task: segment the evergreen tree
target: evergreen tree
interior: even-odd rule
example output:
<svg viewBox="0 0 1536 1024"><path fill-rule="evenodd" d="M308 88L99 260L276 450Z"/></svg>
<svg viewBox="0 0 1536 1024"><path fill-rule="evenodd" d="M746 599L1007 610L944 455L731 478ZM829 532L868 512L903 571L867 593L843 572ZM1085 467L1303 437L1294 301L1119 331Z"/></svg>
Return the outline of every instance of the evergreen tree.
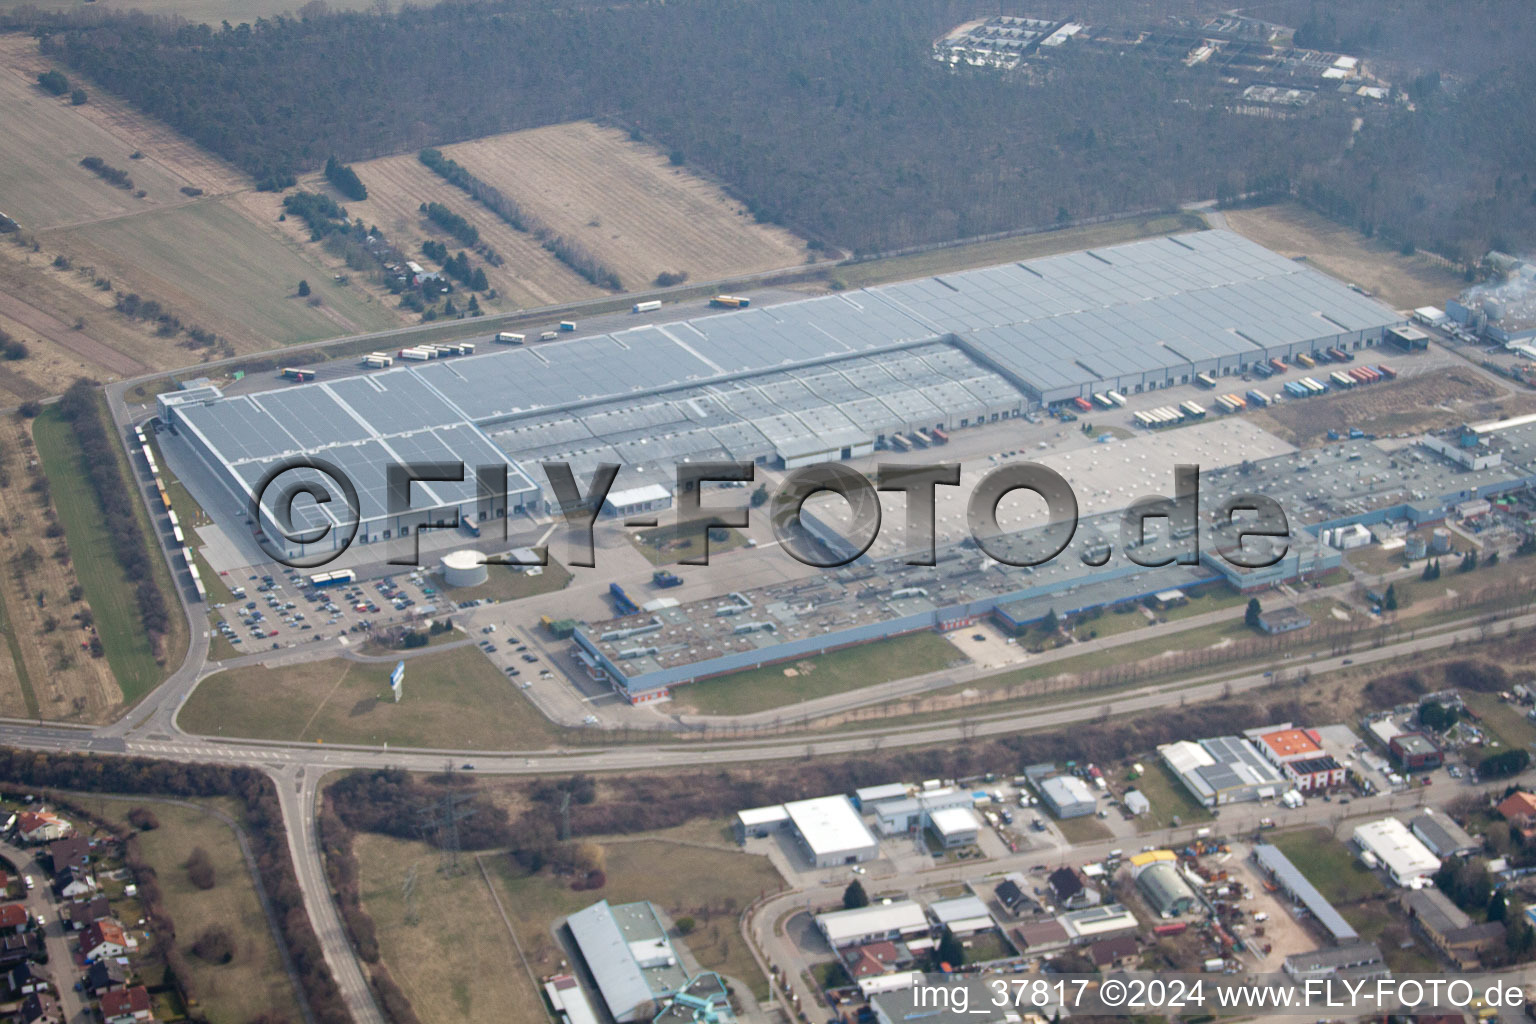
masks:
<svg viewBox="0 0 1536 1024"><path fill-rule="evenodd" d="M936 962L948 964L953 968L957 968L963 965L965 956L962 944L950 929L946 926L939 944L935 952Z"/></svg>
<svg viewBox="0 0 1536 1024"><path fill-rule="evenodd" d="M1255 597L1250 599L1247 605L1245 616L1245 624L1251 628L1260 628L1260 617L1262 610L1259 600Z"/></svg>
<svg viewBox="0 0 1536 1024"><path fill-rule="evenodd" d="M478 267L474 269L469 286L472 290L479 291L483 291L488 290L489 286L487 278L483 268Z"/></svg>
<svg viewBox="0 0 1536 1024"><path fill-rule="evenodd" d="M842 899L844 909L852 910L869 906L869 898L860 880L854 879L845 889Z"/></svg>
<svg viewBox="0 0 1536 1024"><path fill-rule="evenodd" d="M1397 593L1395 589L1395 584L1390 584L1384 596L1383 606L1386 611L1393 612L1398 610L1399 604Z"/></svg>
<svg viewBox="0 0 1536 1024"><path fill-rule="evenodd" d="M298 283L297 294L301 297L308 297L311 293L311 288L307 280L300 279L302 280Z"/></svg>

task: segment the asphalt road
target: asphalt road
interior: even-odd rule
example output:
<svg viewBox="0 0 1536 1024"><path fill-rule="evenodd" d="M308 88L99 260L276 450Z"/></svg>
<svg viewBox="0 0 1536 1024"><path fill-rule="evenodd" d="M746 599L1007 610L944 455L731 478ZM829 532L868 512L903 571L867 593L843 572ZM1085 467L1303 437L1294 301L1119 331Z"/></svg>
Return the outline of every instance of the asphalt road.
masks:
<svg viewBox="0 0 1536 1024"><path fill-rule="evenodd" d="M1042 709L905 727L840 732L834 735L735 742L680 742L574 750L508 752L378 749L329 745L208 739L181 734L174 724L175 711L195 684L201 662L192 659L120 722L95 730L8 720L0 723L0 743L22 748L137 755L181 762L241 764L260 768L275 778L297 877L325 957L355 1019L364 1024L382 1023L382 1017L344 931L326 879L317 837L316 802L320 780L329 772L348 769L396 767L419 771L438 771L446 758L473 758L476 773L495 774L635 770L702 766L730 762L781 760L805 756L866 753L884 747L970 741L976 738L1094 721L1106 715L1140 713L1238 693L1270 684L1274 679L1260 673L1198 683L1148 687L1135 691L1052 704ZM1359 666L1485 638L1486 626L1476 625L1430 633L1347 656ZM1346 657L1342 655L1299 662L1315 674L1340 668ZM1520 616L1494 627L1497 632L1536 625L1536 614Z"/></svg>

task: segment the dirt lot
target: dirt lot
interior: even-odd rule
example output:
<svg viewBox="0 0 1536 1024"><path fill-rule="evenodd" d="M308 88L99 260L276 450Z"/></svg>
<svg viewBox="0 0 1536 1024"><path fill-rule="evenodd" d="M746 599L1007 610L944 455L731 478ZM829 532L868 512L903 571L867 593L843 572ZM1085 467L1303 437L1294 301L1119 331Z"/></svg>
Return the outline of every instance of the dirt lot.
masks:
<svg viewBox="0 0 1536 1024"><path fill-rule="evenodd" d="M1250 414L1259 426L1303 448L1324 439L1329 429L1345 432L1352 427L1379 434L1428 431L1515 413L1515 405L1528 406L1530 398L1510 395L1509 391L1468 367L1452 366L1414 377L1314 399L1284 403Z"/></svg>
<svg viewBox="0 0 1536 1024"><path fill-rule="evenodd" d="M71 564L53 558L64 539L48 539L51 507L31 487L35 454L25 423L9 415L0 419L0 554L8 568L0 577L0 598L4 605L4 629L8 650L0 659L0 715L96 722L107 720L123 699L105 659L92 658L80 645L90 636L73 617L87 606L69 597L78 580Z"/></svg>
<svg viewBox="0 0 1536 1024"><path fill-rule="evenodd" d="M685 272L700 281L803 264L807 249L788 231L755 222L745 209L715 185L682 168L671 166L666 156L650 146L630 140L622 131L584 121L500 135L446 147L444 152L517 201L557 233L581 244L616 271L627 289L645 288L662 271Z"/></svg>
<svg viewBox="0 0 1536 1024"><path fill-rule="evenodd" d="M1429 255L1401 256L1396 250L1312 212L1293 202L1271 206L1224 212L1230 228L1285 256L1306 256L1308 264L1371 292L1395 308L1408 309L1428 304L1439 305L1465 288L1463 278Z"/></svg>
<svg viewBox="0 0 1536 1024"><path fill-rule="evenodd" d="M464 248L418 211L422 202L434 201L442 203L474 224L483 240L504 260L502 267L490 266L480 255L469 253L475 266L484 266L490 284L503 297L498 301L480 300L489 309L508 310L539 306L602 295L605 291L586 282L544 249L531 235L511 228L484 207L425 167L413 152L353 165L370 194L362 203L337 196L350 214L378 227L403 252L427 266L435 266L421 254L421 242L428 238L445 243L452 253ZM322 174L302 180L301 187L314 191L329 191ZM252 193L247 203L271 202L273 220L278 198ZM291 227L296 236L302 228L296 221Z"/></svg>

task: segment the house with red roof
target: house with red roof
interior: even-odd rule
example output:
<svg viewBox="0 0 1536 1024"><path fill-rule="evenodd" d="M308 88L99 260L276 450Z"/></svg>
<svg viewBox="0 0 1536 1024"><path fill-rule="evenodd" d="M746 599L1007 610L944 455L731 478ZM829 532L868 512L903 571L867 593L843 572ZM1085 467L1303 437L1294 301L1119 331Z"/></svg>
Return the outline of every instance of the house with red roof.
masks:
<svg viewBox="0 0 1536 1024"><path fill-rule="evenodd" d="M100 1005L102 1017L105 1024L135 1024L154 1020L149 993L142 984L130 987L103 992L100 998Z"/></svg>
<svg viewBox="0 0 1536 1024"><path fill-rule="evenodd" d="M92 923L81 934L79 948L83 959L87 962L106 957L114 957L121 956L132 948L136 948L136 943L129 939L121 925L111 920L100 920Z"/></svg>

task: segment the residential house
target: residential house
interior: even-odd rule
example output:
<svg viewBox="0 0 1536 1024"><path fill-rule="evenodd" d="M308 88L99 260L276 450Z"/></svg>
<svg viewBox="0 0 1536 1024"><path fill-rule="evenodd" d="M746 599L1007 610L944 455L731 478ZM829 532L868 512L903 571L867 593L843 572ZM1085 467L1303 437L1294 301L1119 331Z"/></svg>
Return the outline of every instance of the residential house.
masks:
<svg viewBox="0 0 1536 1024"><path fill-rule="evenodd" d="M1090 884L1082 872L1077 869L1063 866L1050 873L1048 877L1048 883L1058 905L1070 909L1078 909L1098 905L1102 900L1102 896L1096 887Z"/></svg>
<svg viewBox="0 0 1536 1024"><path fill-rule="evenodd" d="M92 893L96 887L96 881L85 868L70 866L55 874L52 881L52 889L59 900L72 899Z"/></svg>
<svg viewBox="0 0 1536 1024"><path fill-rule="evenodd" d="M900 965L911 962L911 955L893 942L883 941L847 948L841 951L849 976L855 981L888 973Z"/></svg>
<svg viewBox="0 0 1536 1024"><path fill-rule="evenodd" d="M1125 935L1093 943L1088 950L1090 959L1100 971L1124 966L1136 958L1139 953L1139 946L1134 935Z"/></svg>
<svg viewBox="0 0 1536 1024"><path fill-rule="evenodd" d="M137 985L131 987L106 991L100 998L100 1008L104 1024L139 1024L153 1020L150 997L145 986Z"/></svg>
<svg viewBox="0 0 1536 1024"><path fill-rule="evenodd" d="M33 992L23 1000L17 1019L23 1024L64 1024L64 1015L57 1001L50 994Z"/></svg>
<svg viewBox="0 0 1536 1024"><path fill-rule="evenodd" d="M81 930L98 920L113 918L110 902L104 894L96 893L87 897L71 901L66 910L71 927L75 930Z"/></svg>
<svg viewBox="0 0 1536 1024"><path fill-rule="evenodd" d="M47 992L51 984L49 976L38 966L30 962L25 962L12 967L4 976L7 984L8 1000L19 1000L30 994Z"/></svg>
<svg viewBox="0 0 1536 1024"><path fill-rule="evenodd" d="M0 968L7 968L25 961L42 957L43 944L41 938L35 930L21 934L10 934L0 935Z"/></svg>
<svg viewBox="0 0 1536 1024"><path fill-rule="evenodd" d="M1039 903L1027 890L1028 884L1023 875L1015 873L1007 876L995 887L994 894L1005 909L1015 915L1035 914L1043 909Z"/></svg>
<svg viewBox="0 0 1536 1024"><path fill-rule="evenodd" d="M55 874L71 866L85 868L89 863L92 849L89 841L79 836L71 836L50 843L46 852L51 865L51 871Z"/></svg>
<svg viewBox="0 0 1536 1024"><path fill-rule="evenodd" d="M18 934L26 930L30 921L30 913L24 905L13 903L0 906L0 933Z"/></svg>
<svg viewBox="0 0 1536 1024"><path fill-rule="evenodd" d="M1536 838L1536 795L1522 791L1518 791L1505 798L1497 807L1498 812L1526 839Z"/></svg>
<svg viewBox="0 0 1536 1024"><path fill-rule="evenodd" d="M1071 937L1064 925L1055 918L1047 918L1036 921L1029 922L1014 929L1013 936L1017 947L1031 955L1037 955L1068 947L1071 943Z"/></svg>
<svg viewBox="0 0 1536 1024"><path fill-rule="evenodd" d="M95 921L81 933L79 946L82 957L87 963L106 957L116 957L124 955L133 945L120 925L110 920Z"/></svg>
<svg viewBox="0 0 1536 1024"><path fill-rule="evenodd" d="M30 844L49 842L63 838L73 830L69 822L46 810L20 812L17 816L16 833L23 842Z"/></svg>
<svg viewBox="0 0 1536 1024"><path fill-rule="evenodd" d="M129 970L115 959L93 961L87 969L83 981L85 991L94 997L99 997L102 993L126 986Z"/></svg>

